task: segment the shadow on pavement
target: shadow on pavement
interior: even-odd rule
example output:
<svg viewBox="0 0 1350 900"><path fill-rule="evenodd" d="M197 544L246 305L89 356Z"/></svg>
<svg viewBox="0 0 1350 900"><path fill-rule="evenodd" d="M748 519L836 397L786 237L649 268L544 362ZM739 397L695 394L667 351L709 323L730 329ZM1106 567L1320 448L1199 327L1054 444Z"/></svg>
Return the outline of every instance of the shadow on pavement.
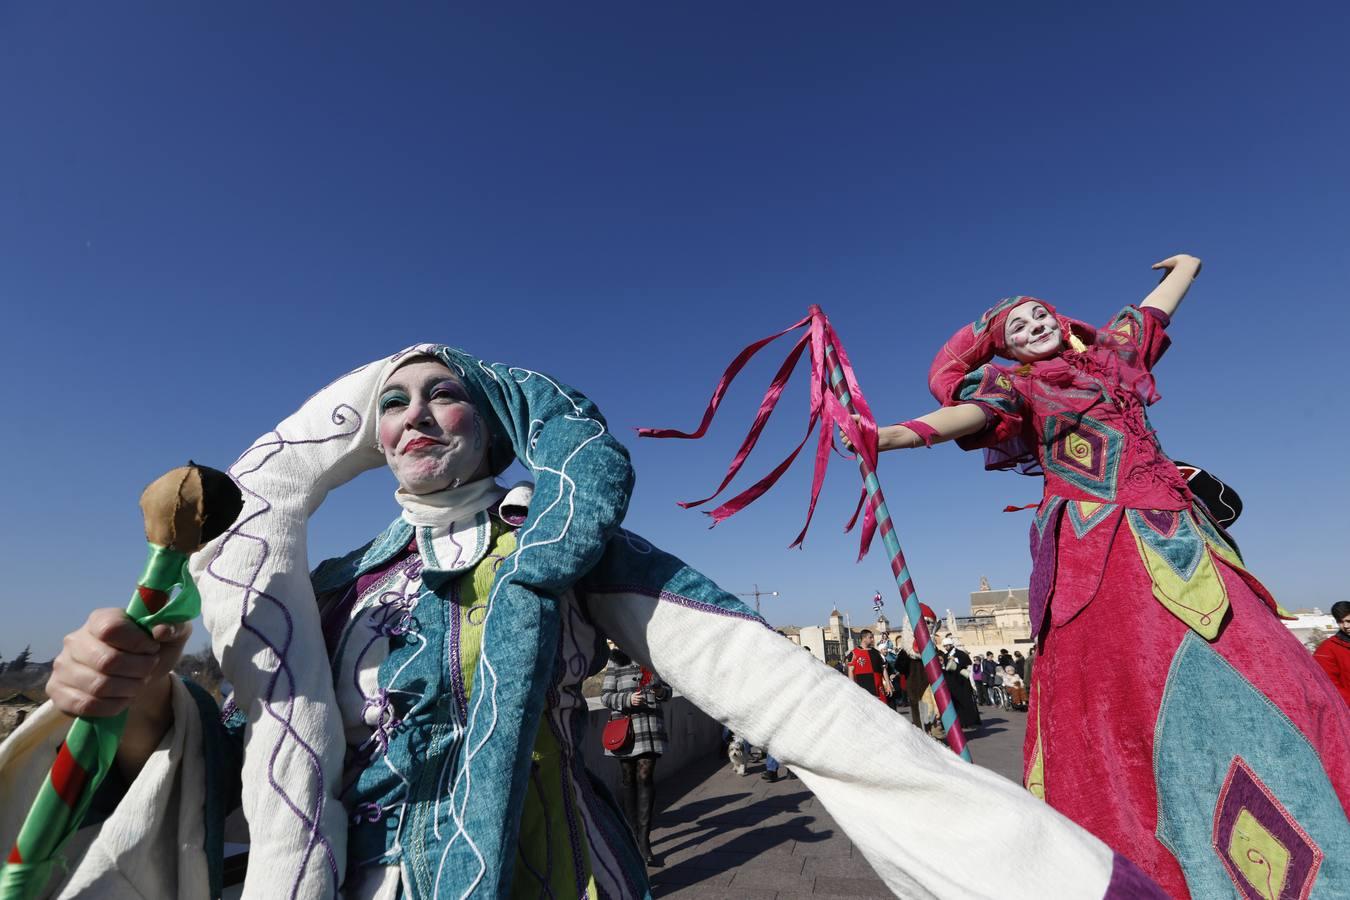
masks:
<svg viewBox="0 0 1350 900"><path fill-rule="evenodd" d="M817 815L785 807L786 796L763 799L725 814L704 816L692 827L673 834L666 834L654 843L653 850L666 861L665 867L651 871L653 886L671 887L709 881L724 873L732 873L759 857L769 854L771 859L781 854L785 861L801 863L791 855L797 843L812 844L834 839L837 832L832 828L813 828L817 823ZM710 847L711 839L721 839Z"/></svg>
<svg viewBox="0 0 1350 900"><path fill-rule="evenodd" d="M980 728L973 730L968 730L966 734L968 739L977 739L980 737L999 733L1007 731L1007 727L999 727L1008 725L1008 719L983 716Z"/></svg>

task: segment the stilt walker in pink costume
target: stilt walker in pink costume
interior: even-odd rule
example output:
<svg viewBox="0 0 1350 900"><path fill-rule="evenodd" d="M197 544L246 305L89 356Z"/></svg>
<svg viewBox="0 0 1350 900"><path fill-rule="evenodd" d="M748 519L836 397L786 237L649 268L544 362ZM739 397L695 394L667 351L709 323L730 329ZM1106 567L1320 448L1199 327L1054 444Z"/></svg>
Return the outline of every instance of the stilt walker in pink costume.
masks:
<svg viewBox="0 0 1350 900"><path fill-rule="evenodd" d="M1024 752L1025 787L1127 856L1175 897L1350 897L1350 712L1306 651L1279 621L1283 610L1245 566L1232 541L1195 498L1158 441L1144 410L1159 398L1151 371L1168 347L1170 319L1200 268L1200 260L1181 254L1154 265L1168 274L1141 304L1124 308L1100 331L1058 314L1051 304L1024 296L1004 299L945 343L929 370L930 387L943 408L916 420L878 430L880 450L912 448L954 438L965 449L985 448L987 468L1013 468L1044 476L1044 494L1031 526L1031 617L1039 643ZM1084 660L1098 658L1104 635L1125 651L1111 660L1116 676L1131 689L1105 695Z"/></svg>

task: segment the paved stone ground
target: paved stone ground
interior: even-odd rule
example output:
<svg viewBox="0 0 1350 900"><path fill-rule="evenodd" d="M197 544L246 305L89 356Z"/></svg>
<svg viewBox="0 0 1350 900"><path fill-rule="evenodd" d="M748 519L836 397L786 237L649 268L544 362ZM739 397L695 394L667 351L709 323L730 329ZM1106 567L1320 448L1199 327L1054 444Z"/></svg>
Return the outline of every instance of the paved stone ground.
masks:
<svg viewBox="0 0 1350 900"><path fill-rule="evenodd" d="M795 900L799 898L888 898L893 897L845 835L798 779L781 779L773 785L759 777L763 767L756 763L745 777L735 775L726 764L711 760L690 766L662 786L664 807L652 836L653 851L664 858L665 867L652 870L654 897L684 900ZM982 709L984 729L967 737L975 763L1020 781L1022 740L1026 725L1025 713L987 709Z"/></svg>

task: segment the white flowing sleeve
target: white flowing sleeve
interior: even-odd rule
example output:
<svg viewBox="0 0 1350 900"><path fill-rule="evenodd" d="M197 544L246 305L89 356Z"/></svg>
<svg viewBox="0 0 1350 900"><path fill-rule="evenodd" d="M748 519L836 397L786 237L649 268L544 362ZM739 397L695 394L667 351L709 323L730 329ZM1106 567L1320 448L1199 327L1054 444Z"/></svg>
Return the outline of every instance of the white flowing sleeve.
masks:
<svg viewBox="0 0 1350 900"><path fill-rule="evenodd" d="M173 690L174 724L109 817L100 824L79 829L63 849L64 869L59 863L41 898L106 898L110 900L172 900L210 895L203 809L206 789L202 726L198 707L186 687L175 677ZM33 798L73 720L46 703L0 746L0 844L11 847Z"/></svg>
<svg viewBox="0 0 1350 900"><path fill-rule="evenodd" d="M644 593L592 591L586 597L590 614L602 631L658 673L705 712L789 766L814 793L892 891L905 898L1103 898L1112 882L1115 855L1106 845L1009 780L963 760L808 653L754 619L668 595L657 599Z"/></svg>

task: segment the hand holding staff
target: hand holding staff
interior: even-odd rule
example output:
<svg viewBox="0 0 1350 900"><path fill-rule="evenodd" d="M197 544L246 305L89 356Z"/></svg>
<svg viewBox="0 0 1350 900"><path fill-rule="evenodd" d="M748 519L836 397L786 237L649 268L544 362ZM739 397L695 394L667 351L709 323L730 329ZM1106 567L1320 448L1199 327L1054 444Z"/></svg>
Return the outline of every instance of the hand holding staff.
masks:
<svg viewBox="0 0 1350 900"><path fill-rule="evenodd" d="M125 615L149 636L159 626L181 626L200 614L200 599L187 571L187 557L231 526L242 508L242 497L235 483L223 472L191 464L167 472L145 489L140 500L148 543L147 561ZM42 785L0 875L0 900L28 900L44 888L59 850L80 825L94 795L115 760L127 717L127 710L102 718L78 718L72 726L46 781ZM95 703L88 707L92 714L100 711ZM108 623L115 631L117 623Z"/></svg>

